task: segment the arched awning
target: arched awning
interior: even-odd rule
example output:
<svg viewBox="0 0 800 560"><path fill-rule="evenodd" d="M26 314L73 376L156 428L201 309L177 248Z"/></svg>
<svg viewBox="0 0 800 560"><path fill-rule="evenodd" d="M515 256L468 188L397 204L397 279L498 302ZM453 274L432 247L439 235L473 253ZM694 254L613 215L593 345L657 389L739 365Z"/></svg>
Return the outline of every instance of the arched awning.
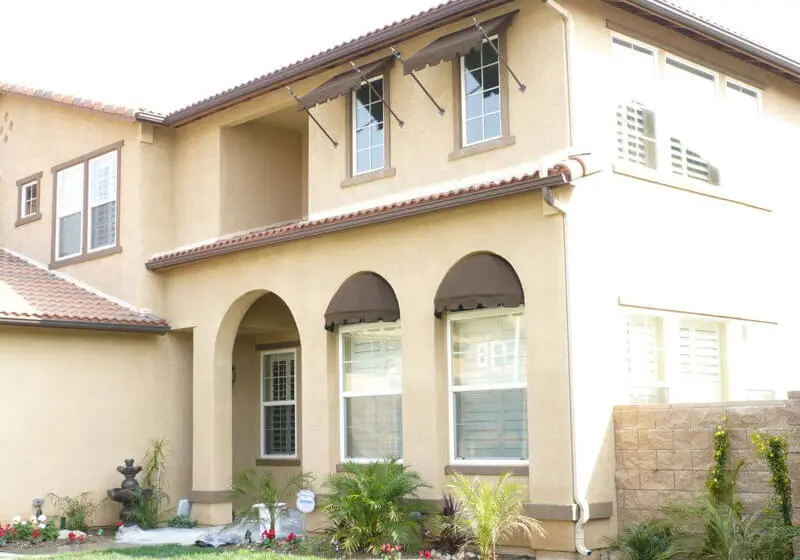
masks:
<svg viewBox="0 0 800 560"><path fill-rule="evenodd" d="M517 307L524 304L524 295L520 281L512 266L504 259L494 254L480 253L463 258L450 269L442 281L435 297L435 315L438 319L446 312L502 307Z"/></svg>
<svg viewBox="0 0 800 560"><path fill-rule="evenodd" d="M346 280L333 297L325 313L325 328L332 331L337 325L379 322L377 321L392 322L396 321L400 318L399 306L394 291L387 281L377 274L370 272L359 272Z"/></svg>

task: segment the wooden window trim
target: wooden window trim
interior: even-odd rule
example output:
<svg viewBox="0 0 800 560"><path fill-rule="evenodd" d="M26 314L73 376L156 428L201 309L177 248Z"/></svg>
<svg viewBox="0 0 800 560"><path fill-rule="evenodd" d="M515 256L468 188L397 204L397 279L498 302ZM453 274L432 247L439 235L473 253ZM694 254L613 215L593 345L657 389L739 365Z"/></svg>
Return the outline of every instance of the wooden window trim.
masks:
<svg viewBox="0 0 800 560"><path fill-rule="evenodd" d="M52 167L53 187L51 249L51 261L48 268L53 269L101 258L121 252L120 237L122 159L122 149L125 142L121 140ZM116 219L115 230L115 245L94 251L89 250L88 214L89 210L89 175L88 164L89 160L117 151ZM61 259L57 258L57 247L56 243L58 222L57 209L58 195L57 172L79 164L84 164L81 253L73 256Z"/></svg>
<svg viewBox="0 0 800 560"><path fill-rule="evenodd" d="M41 180L43 176L43 172L39 172L21 179L16 182L17 190L17 207L15 228L38 220L42 217L41 211L41 197L42 193L41 184ZM32 183L36 183L37 192L36 211L29 215L23 217L22 212L24 188Z"/></svg>
<svg viewBox="0 0 800 560"><path fill-rule="evenodd" d="M462 86L461 63L463 56L459 56L452 61L453 85L453 143L454 149L448 156L448 160L452 161L515 144L515 138L511 133L509 113L510 113L509 101L508 70L504 64L499 63L500 81L499 79L501 112L501 137L465 146L463 143L462 116ZM497 34L499 41L499 51L505 57L508 51L507 44L507 32L503 31Z"/></svg>
<svg viewBox="0 0 800 560"><path fill-rule="evenodd" d="M395 176L396 171L391 164L391 121L392 117L384 104L384 167L369 172L353 175L353 121L354 117L353 108L353 91L346 96L345 127L345 140L346 146L345 177L340 184L342 188L358 185ZM386 104L390 104L390 88L389 71L370 79L380 77L383 81L383 98Z"/></svg>

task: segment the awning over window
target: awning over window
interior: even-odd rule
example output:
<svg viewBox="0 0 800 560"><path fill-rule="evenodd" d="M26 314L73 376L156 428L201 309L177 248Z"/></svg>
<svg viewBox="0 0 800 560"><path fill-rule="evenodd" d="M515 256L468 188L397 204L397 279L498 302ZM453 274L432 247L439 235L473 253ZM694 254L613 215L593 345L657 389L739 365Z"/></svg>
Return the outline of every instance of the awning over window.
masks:
<svg viewBox="0 0 800 560"><path fill-rule="evenodd" d="M394 56L389 56L359 67L361 74L352 68L332 78L298 100L298 110L301 111L346 94L360 87L363 79L368 79L384 73L394 62Z"/></svg>
<svg viewBox="0 0 800 560"><path fill-rule="evenodd" d="M435 297L435 316L439 318L447 311L461 311L477 309L503 307L517 307L524 304L524 294L518 277L512 266L499 256L487 253L480 253L463 258L450 269L441 283Z"/></svg>
<svg viewBox="0 0 800 560"><path fill-rule="evenodd" d="M434 66L443 61L453 60L461 55L465 55L482 44L484 36L474 25L437 39L418 52L404 60L404 75L416 71L421 70L428 66ZM516 10L481 23L486 34L490 36L503 32L510 26L514 17L519 12Z"/></svg>
<svg viewBox="0 0 800 560"><path fill-rule="evenodd" d="M395 322L400 318L399 306L393 288L380 276L371 272L360 272L352 276L345 281L333 297L325 313L325 329L332 330L338 325L360 323L369 323L381 321L388 322Z"/></svg>

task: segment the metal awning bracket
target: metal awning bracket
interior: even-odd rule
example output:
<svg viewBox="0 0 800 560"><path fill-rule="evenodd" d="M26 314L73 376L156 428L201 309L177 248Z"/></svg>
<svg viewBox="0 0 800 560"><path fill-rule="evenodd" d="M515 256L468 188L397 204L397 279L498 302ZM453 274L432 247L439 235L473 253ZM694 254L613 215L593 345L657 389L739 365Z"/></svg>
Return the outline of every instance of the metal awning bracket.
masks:
<svg viewBox="0 0 800 560"><path fill-rule="evenodd" d="M310 111L308 108L304 108L303 110L308 116L324 134L329 140L332 144L334 148L338 148L338 143L327 131ZM300 100L293 89L289 86L286 86L289 93L295 100L295 101L299 102Z"/></svg>
<svg viewBox="0 0 800 560"><path fill-rule="evenodd" d="M400 127L404 127L405 122L399 118L385 99L377 91L370 80L364 77L362 72L358 66L353 62L351 60L350 64L357 73L363 84L367 84L372 92L377 98L388 110L395 119Z"/></svg>
<svg viewBox="0 0 800 560"><path fill-rule="evenodd" d="M412 70L409 74L416 83L419 86L436 108L440 116L443 116L445 113L445 109L439 104L428 90L427 90L414 73ZM395 49L394 47L390 47L393 54L401 63L403 60L400 52Z"/></svg>
<svg viewBox="0 0 800 560"><path fill-rule="evenodd" d="M482 35L494 51L502 65L506 68L517 84L520 92L524 93L527 89L527 86L519 79L500 52L497 46L495 46L484 29L478 21L476 17L473 17L473 21L476 28Z"/></svg>

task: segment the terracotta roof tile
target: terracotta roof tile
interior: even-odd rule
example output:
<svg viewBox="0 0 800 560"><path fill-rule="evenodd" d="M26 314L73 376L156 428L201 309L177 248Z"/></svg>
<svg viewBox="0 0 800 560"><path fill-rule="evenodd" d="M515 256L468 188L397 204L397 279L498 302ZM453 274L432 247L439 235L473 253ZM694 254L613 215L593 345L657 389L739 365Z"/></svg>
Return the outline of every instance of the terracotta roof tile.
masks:
<svg viewBox="0 0 800 560"><path fill-rule="evenodd" d="M0 323L47 324L54 326L81 326L122 330L150 330L163 332L169 330L169 325L165 320L117 301L86 288L62 275L58 275L0 247Z"/></svg>
<svg viewBox="0 0 800 560"><path fill-rule="evenodd" d="M543 187L546 178L560 179L560 184L592 174L598 170L590 153L570 156L548 168L546 176L540 177L538 170L496 181L478 184L314 220L300 220L285 224L268 226L231 235L207 242L181 248L152 257L145 265L153 271L215 256L332 232L425 213L446 208L514 194Z"/></svg>
<svg viewBox="0 0 800 560"><path fill-rule="evenodd" d="M144 115L151 117L162 117L158 113L154 113L150 111L103 103L98 101L42 89L29 88L19 85L2 82L0 82L0 94L11 94L34 98L103 113L134 118Z"/></svg>

